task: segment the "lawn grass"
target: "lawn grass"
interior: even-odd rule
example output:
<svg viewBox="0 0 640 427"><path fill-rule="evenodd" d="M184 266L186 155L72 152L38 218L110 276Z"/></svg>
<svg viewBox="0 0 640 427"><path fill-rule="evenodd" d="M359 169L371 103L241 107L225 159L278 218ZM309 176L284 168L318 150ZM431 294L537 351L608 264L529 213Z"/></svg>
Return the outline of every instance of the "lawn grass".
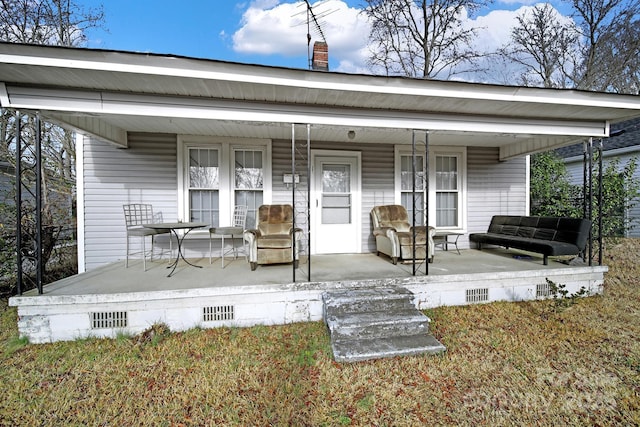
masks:
<svg viewBox="0 0 640 427"><path fill-rule="evenodd" d="M159 325L139 336L32 345L17 337L15 310L2 303L0 321L0 378L3 386L0 401L0 425L295 425L300 426L385 425L640 425L640 265L636 259L640 252L640 239L627 239L608 248L606 262L609 267L603 295L580 299L567 308L550 301L486 304L428 310L435 336L448 347L444 355L397 358L342 365L332 360L326 327L320 322L271 327L223 328L172 333Z"/></svg>

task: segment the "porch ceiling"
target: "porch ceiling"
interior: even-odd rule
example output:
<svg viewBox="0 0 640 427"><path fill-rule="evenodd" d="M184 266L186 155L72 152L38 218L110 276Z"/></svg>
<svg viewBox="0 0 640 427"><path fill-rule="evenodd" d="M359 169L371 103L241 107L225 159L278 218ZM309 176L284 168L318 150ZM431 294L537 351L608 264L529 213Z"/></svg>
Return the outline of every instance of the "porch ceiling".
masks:
<svg viewBox="0 0 640 427"><path fill-rule="evenodd" d="M317 72L162 55L0 43L0 106L40 111L48 117L87 133L126 146L126 133L136 131L255 138L291 138L290 122L312 124L312 141L411 143L412 129L430 130L430 144L500 147L502 159L563 146L590 137L607 137L610 123L640 115L639 97L563 90L550 90L454 82ZM348 139L348 130L355 130L356 138Z"/></svg>

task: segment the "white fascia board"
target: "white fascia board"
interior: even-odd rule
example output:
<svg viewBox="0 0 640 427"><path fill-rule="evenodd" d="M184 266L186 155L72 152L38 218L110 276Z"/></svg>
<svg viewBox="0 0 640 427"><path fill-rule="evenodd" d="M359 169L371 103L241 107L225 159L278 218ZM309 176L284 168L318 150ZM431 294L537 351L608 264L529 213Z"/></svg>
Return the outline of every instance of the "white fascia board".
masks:
<svg viewBox="0 0 640 427"><path fill-rule="evenodd" d="M576 91L475 84L471 83L355 75L332 73L325 73L243 64L226 63L204 60L169 57L155 57L156 63L147 66L141 62L149 62L148 58L135 53L120 53L114 56L114 61L105 60L99 61L85 59L21 55L0 53L0 63L6 63L24 65L144 75L235 82L349 92L394 94L442 98L450 98L516 102L540 104L571 105L587 107L624 109L640 111L640 100L634 96ZM127 63L123 62L123 56L129 56ZM165 61L168 65L158 65ZM170 63L182 66L169 66Z"/></svg>
<svg viewBox="0 0 640 427"><path fill-rule="evenodd" d="M607 128L605 122L525 119L472 115L432 114L383 110L337 108L234 101L113 93L99 93L88 91L65 91L58 89L28 88L19 87L14 91L9 87L12 104L17 108L79 112L94 114L107 114L212 120L245 121L275 123L302 123L306 124L377 128L412 129L461 132L479 132L520 135L562 135L604 137Z"/></svg>

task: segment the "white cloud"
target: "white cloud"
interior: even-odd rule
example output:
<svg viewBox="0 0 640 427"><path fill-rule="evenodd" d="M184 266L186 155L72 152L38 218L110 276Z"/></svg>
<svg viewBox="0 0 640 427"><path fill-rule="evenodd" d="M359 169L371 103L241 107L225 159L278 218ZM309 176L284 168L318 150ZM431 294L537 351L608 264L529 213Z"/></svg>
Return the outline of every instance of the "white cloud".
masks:
<svg viewBox="0 0 640 427"><path fill-rule="evenodd" d="M307 42L306 7L304 2L300 1L285 3L275 0L258 0L251 3L243 15L240 29L233 34L233 49L237 52L248 54L295 56L307 56ZM359 8L351 7L343 0L325 0L311 5L320 19L321 28L328 44L332 71L355 73L366 73L370 72L366 64L368 55L368 38L371 26ZM509 42L511 30L518 15L532 8L528 6L523 6L516 10L493 10L485 15L472 18L465 17L465 26L478 28L474 47L483 52L493 52ZM318 34L311 26L312 42L319 39ZM496 70L500 74L505 74L506 70ZM493 63L494 66L499 68L499 64ZM526 0L518 3L525 4Z"/></svg>
<svg viewBox="0 0 640 427"><path fill-rule="evenodd" d="M293 3L283 3L273 0L260 0L252 3L243 15L240 29L233 34L233 51L248 54L257 54L268 55L277 54L285 56L307 56L307 16L305 3L300 1ZM328 0L312 6L319 19L320 25L328 45L331 63L343 64L349 71L360 70L360 65L366 60L366 54L363 50L369 33L369 26L359 9L350 7L344 1L338 0ZM315 27L311 25L312 44L321 38Z"/></svg>

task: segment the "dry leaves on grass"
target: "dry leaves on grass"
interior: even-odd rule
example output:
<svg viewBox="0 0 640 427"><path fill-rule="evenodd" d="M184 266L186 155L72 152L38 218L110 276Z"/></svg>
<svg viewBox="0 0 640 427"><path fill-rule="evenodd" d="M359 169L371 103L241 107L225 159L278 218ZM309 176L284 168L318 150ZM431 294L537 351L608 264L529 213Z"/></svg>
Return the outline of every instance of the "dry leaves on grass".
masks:
<svg viewBox="0 0 640 427"><path fill-rule="evenodd" d="M336 364L331 357L326 327L320 322L271 327L225 328L169 333L158 325L140 336L105 340L96 339L41 345L25 345L16 341L16 311L3 306L0 321L0 376L3 380L3 397L0 401L0 425L248 425L490 425L640 425L640 268L634 259L640 251L639 240L624 240L618 245L609 247L604 295L582 299L576 304L548 318L540 315L544 302L487 304L429 310L434 334L449 348L444 355L398 358L351 364Z"/></svg>

